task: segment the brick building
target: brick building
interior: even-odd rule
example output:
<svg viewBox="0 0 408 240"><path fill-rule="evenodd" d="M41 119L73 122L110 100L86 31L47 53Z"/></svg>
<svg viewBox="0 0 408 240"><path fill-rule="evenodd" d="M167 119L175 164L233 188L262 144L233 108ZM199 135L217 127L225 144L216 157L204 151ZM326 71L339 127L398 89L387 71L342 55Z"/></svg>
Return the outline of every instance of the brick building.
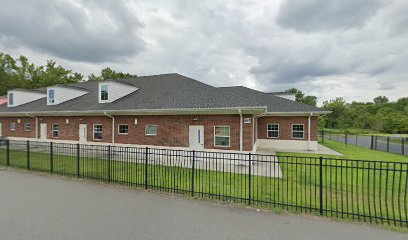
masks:
<svg viewBox="0 0 408 240"><path fill-rule="evenodd" d="M328 113L318 108L295 102L291 95L279 93L265 93L243 87L233 87L217 88L178 74L164 74L124 79L51 86L35 90L15 89L9 91L7 104L0 105L0 135L12 139L37 139L43 141L71 141L91 144L100 143L123 144L185 148L200 150L215 149L219 150L254 151L258 148L317 149L317 123L319 115Z"/></svg>

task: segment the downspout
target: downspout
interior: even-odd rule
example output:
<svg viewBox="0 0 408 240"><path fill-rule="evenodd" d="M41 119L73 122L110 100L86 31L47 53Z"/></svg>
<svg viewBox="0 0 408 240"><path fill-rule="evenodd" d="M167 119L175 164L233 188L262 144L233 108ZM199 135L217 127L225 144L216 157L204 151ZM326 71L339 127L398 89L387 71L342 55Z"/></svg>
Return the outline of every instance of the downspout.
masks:
<svg viewBox="0 0 408 240"><path fill-rule="evenodd" d="M35 119L35 138L38 139L38 117L33 116L27 113L26 112L26 116L30 117Z"/></svg>
<svg viewBox="0 0 408 240"><path fill-rule="evenodd" d="M311 150L311 145L310 147L311 143L311 135L310 137L311 133L311 117L313 116L313 112L311 112L308 118L308 150Z"/></svg>
<svg viewBox="0 0 408 240"><path fill-rule="evenodd" d="M112 143L115 143L115 118L111 115L107 114L107 112L104 112L104 114L112 119Z"/></svg>
<svg viewBox="0 0 408 240"><path fill-rule="evenodd" d="M240 121L240 151L244 150L243 149L243 118L242 114L241 109L239 109Z"/></svg>

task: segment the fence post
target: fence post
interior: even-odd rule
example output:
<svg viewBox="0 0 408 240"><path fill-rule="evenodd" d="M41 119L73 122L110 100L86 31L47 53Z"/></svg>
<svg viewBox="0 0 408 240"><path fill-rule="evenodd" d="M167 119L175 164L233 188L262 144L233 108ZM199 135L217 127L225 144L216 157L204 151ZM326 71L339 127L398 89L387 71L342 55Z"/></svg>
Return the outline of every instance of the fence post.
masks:
<svg viewBox="0 0 408 240"><path fill-rule="evenodd" d="M7 139L6 142L6 165L9 166L10 166L10 140Z"/></svg>
<svg viewBox="0 0 408 240"><path fill-rule="evenodd" d="M53 173L53 142L50 142L50 173Z"/></svg>
<svg viewBox="0 0 408 240"><path fill-rule="evenodd" d="M195 169L195 150L193 150L192 155L192 175L191 186L192 196L194 196L194 185Z"/></svg>
<svg viewBox="0 0 408 240"><path fill-rule="evenodd" d="M111 182L111 145L108 145L108 182Z"/></svg>
<svg viewBox="0 0 408 240"><path fill-rule="evenodd" d="M145 149L145 189L148 189L148 159L149 149L147 146Z"/></svg>
<svg viewBox="0 0 408 240"><path fill-rule="evenodd" d="M30 170L30 143L28 139L27 142L26 146L27 160L27 170Z"/></svg>
<svg viewBox="0 0 408 240"><path fill-rule="evenodd" d="M77 176L79 179L80 175L80 145L81 144L77 143Z"/></svg>
<svg viewBox="0 0 408 240"><path fill-rule="evenodd" d="M320 205L319 210L320 208L320 215L321 215L325 214L323 212L323 158L324 157L320 156L319 161L319 193L319 197Z"/></svg>
<svg viewBox="0 0 408 240"><path fill-rule="evenodd" d="M377 136L374 136L374 149L377 150Z"/></svg>
<svg viewBox="0 0 408 240"><path fill-rule="evenodd" d="M405 139L403 138L401 138L401 148L402 146L401 151L402 155L405 155Z"/></svg>
<svg viewBox="0 0 408 240"><path fill-rule="evenodd" d="M389 152L390 148L390 138L391 137L387 136L387 152Z"/></svg>
<svg viewBox="0 0 408 240"><path fill-rule="evenodd" d="M346 132L345 134L345 141L346 147L348 144L348 137Z"/></svg>
<svg viewBox="0 0 408 240"><path fill-rule="evenodd" d="M325 132L326 131L322 130L322 143L324 143L324 136Z"/></svg>
<svg viewBox="0 0 408 240"><path fill-rule="evenodd" d="M374 137L375 136L371 135L371 142L370 149L373 150L374 148Z"/></svg>
<svg viewBox="0 0 408 240"><path fill-rule="evenodd" d="M250 152L248 156L250 157L248 158L249 164L249 173L248 182L249 180L248 185L249 183L248 188L248 204L251 205L251 177L252 167L251 154Z"/></svg>

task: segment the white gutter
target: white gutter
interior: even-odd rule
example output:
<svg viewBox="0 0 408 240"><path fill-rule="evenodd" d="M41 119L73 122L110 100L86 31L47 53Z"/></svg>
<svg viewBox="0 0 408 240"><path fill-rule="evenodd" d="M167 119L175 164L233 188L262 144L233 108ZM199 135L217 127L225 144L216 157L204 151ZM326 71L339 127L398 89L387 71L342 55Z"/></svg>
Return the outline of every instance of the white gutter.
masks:
<svg viewBox="0 0 408 240"><path fill-rule="evenodd" d="M266 106L261 106L259 107L236 107L214 108L191 108L157 109L145 109L123 110L92 110L70 111L53 111L29 112L32 114L44 116L95 116L100 115L106 113L117 115L152 115L156 114L159 115L171 113L172 114L211 114L215 113L222 114L235 114L237 110L247 111L249 112L266 110ZM28 112L0 112L0 116L18 116L26 114Z"/></svg>
<svg viewBox="0 0 408 240"><path fill-rule="evenodd" d="M26 116L30 117L35 119L35 138L38 139L38 117L33 116L27 113L26 112Z"/></svg>
<svg viewBox="0 0 408 240"><path fill-rule="evenodd" d="M311 150L311 145L310 147L311 143L311 135L310 137L311 133L311 117L313 116L313 112L311 112L308 118L308 150Z"/></svg>
<svg viewBox="0 0 408 240"><path fill-rule="evenodd" d="M105 112L104 111L104 115L108 116L108 117L112 118L112 143L115 143L115 119L114 117L110 115Z"/></svg>
<svg viewBox="0 0 408 240"><path fill-rule="evenodd" d="M243 149L243 118L242 114L241 109L238 110L240 117L240 151L244 150Z"/></svg>

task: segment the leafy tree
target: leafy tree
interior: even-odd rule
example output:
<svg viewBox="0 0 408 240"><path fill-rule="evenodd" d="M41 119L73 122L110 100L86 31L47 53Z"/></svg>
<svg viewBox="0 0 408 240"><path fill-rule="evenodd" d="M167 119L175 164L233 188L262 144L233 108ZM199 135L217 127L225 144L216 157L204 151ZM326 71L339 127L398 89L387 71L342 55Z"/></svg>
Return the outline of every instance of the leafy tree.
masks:
<svg viewBox="0 0 408 240"><path fill-rule="evenodd" d="M379 96L375 98L374 97L373 102L376 104L384 104L389 102L389 99L385 96Z"/></svg>
<svg viewBox="0 0 408 240"><path fill-rule="evenodd" d="M315 96L305 96L305 94L301 91L295 88L291 88L285 91L286 92L291 93L295 95L295 101L304 103L312 106L316 106L317 104L317 97Z"/></svg>
<svg viewBox="0 0 408 240"><path fill-rule="evenodd" d="M36 66L28 61L28 60L25 56L21 56L15 59L8 54L0 53L0 95L4 95L9 90L15 88L23 88L34 89L56 84L62 84L73 83L83 81L83 75L66 69L61 66L56 64L56 62L51 60L44 66Z"/></svg>
<svg viewBox="0 0 408 240"><path fill-rule="evenodd" d="M102 69L100 74L101 75L97 76L94 74L90 74L88 77L88 81L100 81L110 79L121 79L125 78L136 77L136 75L131 74L127 73L117 72L108 67L103 69Z"/></svg>

